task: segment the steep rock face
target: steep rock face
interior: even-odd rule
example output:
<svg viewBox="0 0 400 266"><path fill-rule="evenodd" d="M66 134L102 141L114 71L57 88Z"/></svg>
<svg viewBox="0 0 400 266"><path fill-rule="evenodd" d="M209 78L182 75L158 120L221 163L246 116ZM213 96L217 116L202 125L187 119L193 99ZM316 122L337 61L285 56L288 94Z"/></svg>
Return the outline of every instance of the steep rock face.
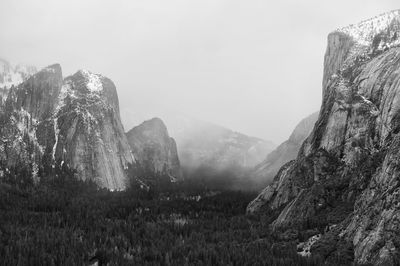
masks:
<svg viewBox="0 0 400 266"><path fill-rule="evenodd" d="M54 159L60 159L78 171L80 177L84 180L91 179L101 186L114 190L124 189L126 185L126 168L135 161L130 149L120 119L118 101L115 85L108 78L83 70L65 79L58 99L58 103L53 117L53 123L55 134L55 143L52 151Z"/></svg>
<svg viewBox="0 0 400 266"><path fill-rule="evenodd" d="M144 122L138 126L133 128L126 133L128 141L130 145L138 164L143 167L144 171L157 176L168 176L172 182L182 178L182 172L180 166L176 144L174 139L169 136L167 128L161 119L157 118L152 119Z"/></svg>
<svg viewBox="0 0 400 266"><path fill-rule="evenodd" d="M108 78L85 71L80 71L64 80L63 79L60 65L53 65L42 70L19 85L11 89L8 95L2 115L1 144L0 148L4 151L1 158L2 171L3 175L24 164L35 179L53 167L57 164L64 165L77 170L79 179L95 181L99 186L111 189L124 189L126 185L126 169L130 163L134 162L119 116L118 98L114 84Z"/></svg>
<svg viewBox="0 0 400 266"><path fill-rule="evenodd" d="M298 124L290 136L288 140L279 145L277 148L267 155L266 159L261 163L255 166L255 168L250 175L253 180L257 183L266 185L271 182L274 177L282 166L288 162L295 159L298 153L303 142L308 136L311 132L318 117L318 111L305 118Z"/></svg>
<svg viewBox="0 0 400 266"><path fill-rule="evenodd" d="M279 211L279 215L273 224L275 228L301 224L309 224L313 220L325 218L328 224L339 224L335 232L339 238L353 243L355 260L360 263L370 263L384 265L398 265L400 242L399 234L400 204L399 167L400 93L400 11L393 11L355 25L340 29L330 34L328 40L323 85L323 102L319 117L314 129L302 146L296 160L284 166L274 178L274 182L263 191L248 207L248 212L255 212L265 208ZM331 215L339 209L346 210L337 215Z"/></svg>
<svg viewBox="0 0 400 266"><path fill-rule="evenodd" d="M28 175L32 174L33 178L37 181L39 169L42 164L42 158L47 145L52 139L45 136L39 137L37 133L43 126L46 120L51 114L55 107L55 101L52 97L56 99L60 91L63 82L62 77L61 68L58 64L46 68L31 77L27 80L16 87L12 86L5 102L3 111L1 112L0 145L1 154L0 157L0 176L3 177L7 174L11 173L15 174L24 168L24 175Z"/></svg>

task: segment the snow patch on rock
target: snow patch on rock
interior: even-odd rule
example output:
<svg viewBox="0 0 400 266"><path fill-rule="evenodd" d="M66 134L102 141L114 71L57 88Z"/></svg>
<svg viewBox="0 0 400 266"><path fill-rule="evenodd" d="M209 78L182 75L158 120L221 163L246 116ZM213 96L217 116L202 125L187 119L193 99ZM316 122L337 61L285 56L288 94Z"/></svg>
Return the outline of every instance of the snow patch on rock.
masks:
<svg viewBox="0 0 400 266"><path fill-rule="evenodd" d="M55 156L56 150L58 143L59 130L58 125L58 121L57 117L53 119L53 123L54 131L55 142L52 149L52 158L54 162L55 160Z"/></svg>
<svg viewBox="0 0 400 266"><path fill-rule="evenodd" d="M321 234L317 234L308 239L307 241L299 243L297 246L297 253L302 256L305 257L307 257L311 255L311 251L310 250L312 245L318 241L321 237Z"/></svg>
<svg viewBox="0 0 400 266"><path fill-rule="evenodd" d="M86 85L87 89L91 92L100 92L104 89L103 88L101 80L101 75L95 74L89 71L85 70L80 70L80 72L84 77L86 81Z"/></svg>
<svg viewBox="0 0 400 266"><path fill-rule="evenodd" d="M388 12L377 16L373 18L363 21L362 22L338 29L337 31L344 33L352 37L358 44L369 46L372 42L375 36L379 33L388 28L394 19L400 20L400 10L396 10L394 11Z"/></svg>

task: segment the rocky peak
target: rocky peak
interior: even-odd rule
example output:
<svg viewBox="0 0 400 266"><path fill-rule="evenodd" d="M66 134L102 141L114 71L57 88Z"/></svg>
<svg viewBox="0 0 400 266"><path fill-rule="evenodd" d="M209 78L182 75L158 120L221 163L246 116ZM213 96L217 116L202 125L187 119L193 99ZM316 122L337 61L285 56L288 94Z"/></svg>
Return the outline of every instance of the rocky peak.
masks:
<svg viewBox="0 0 400 266"><path fill-rule="evenodd" d="M399 45L400 43L399 37L400 33L400 10L390 11L363 22L338 29L328 35L328 44L325 56L324 76L323 81L324 94L328 83L336 77L338 71L342 72L360 62L368 60L377 54Z"/></svg>
<svg viewBox="0 0 400 266"><path fill-rule="evenodd" d="M15 92L15 103L17 109L23 109L29 113L33 119L45 119L52 113L56 106L58 97L63 81L61 66L58 63L47 67L30 77L9 95L12 97Z"/></svg>
<svg viewBox="0 0 400 266"><path fill-rule="evenodd" d="M79 70L75 75L80 77L80 78L84 80L84 84L85 84L84 88L86 88L89 92L90 93L99 93L103 91L103 88L101 80L102 76L91 72L86 70Z"/></svg>
<svg viewBox="0 0 400 266"><path fill-rule="evenodd" d="M58 98L58 103L53 116L53 123L55 135L55 142L52 151L52 157L67 163L73 168L78 170L79 176L84 180L90 179L96 182L99 186L108 188L112 190L120 190L125 188L127 184L127 169L129 164L133 164L134 158L129 147L120 118L117 93L114 83L109 78L83 70L81 70L65 79Z"/></svg>
<svg viewBox="0 0 400 266"><path fill-rule="evenodd" d="M172 181L182 178L182 173L178 156L175 140L169 136L167 128L162 120L158 118L154 118L144 122L138 126L133 128L126 134L129 142L138 164L142 167L145 173L149 175L170 177L168 178Z"/></svg>
<svg viewBox="0 0 400 266"><path fill-rule="evenodd" d="M340 28L335 32L340 32L345 34L349 36L358 44L366 46L372 45L373 41L374 41L376 36L383 33L389 36L391 41L398 45L398 40L395 36L398 31L398 27L400 22L400 10L395 10L393 11L387 12L379 15L375 17L361 22L357 24L350 25L345 27ZM387 44L390 45L390 43Z"/></svg>
<svg viewBox="0 0 400 266"><path fill-rule="evenodd" d="M68 95L74 98L79 98L89 102L92 101L96 101L100 100L104 102L104 104L109 105L114 108L114 110L119 114L119 105L117 92L114 83L109 79L99 74L95 74L89 71L85 70L80 70L73 75L65 79L65 85L63 89L63 93L62 97L66 97Z"/></svg>
<svg viewBox="0 0 400 266"><path fill-rule="evenodd" d="M138 126L131 129L127 134L131 134L135 132L140 132L140 135L149 140L164 140L169 137L168 131L166 126L163 121L159 118L152 118L152 119L145 121L141 124Z"/></svg>

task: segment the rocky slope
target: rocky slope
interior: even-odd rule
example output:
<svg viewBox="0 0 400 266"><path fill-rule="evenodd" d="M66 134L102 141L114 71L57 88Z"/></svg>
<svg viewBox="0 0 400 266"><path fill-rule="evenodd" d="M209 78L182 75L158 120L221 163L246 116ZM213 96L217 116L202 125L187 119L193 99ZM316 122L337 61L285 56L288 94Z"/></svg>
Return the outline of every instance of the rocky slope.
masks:
<svg viewBox="0 0 400 266"><path fill-rule="evenodd" d="M341 248L343 241L349 243L354 255L354 260L359 263L371 263L377 265L398 265L400 244L400 185L399 181L400 133L400 11L393 11L355 25L336 30L328 36L328 46L325 57L322 107L313 131L303 144L296 159L282 167L272 183L248 206L248 212L267 210L278 212L278 216L272 225L276 228L294 227L309 228L316 224L329 226L334 229L323 235L311 248L311 252L319 253L327 258L339 255L334 251ZM320 243L326 243L327 239L331 239L331 251L323 253Z"/></svg>
<svg viewBox="0 0 400 266"><path fill-rule="evenodd" d="M54 168L65 166L77 170L77 175L80 179L93 181L100 186L113 190L126 188L126 172L127 166L135 161L130 149L120 119L117 93L113 82L108 78L82 70L71 76L63 79L60 65L52 65L35 74L19 85L10 89L1 114L0 147L1 153L0 157L1 175L5 178L9 175L32 176L35 181L42 175ZM23 168L25 173L20 173Z"/></svg>
<svg viewBox="0 0 400 266"><path fill-rule="evenodd" d="M176 144L174 139L169 136L167 128L161 119L157 118L152 119L144 122L138 126L135 127L126 133L129 144L139 165L141 166L144 171L150 175L162 177L167 177L170 181L174 182L182 178L182 172L180 166Z"/></svg>
<svg viewBox="0 0 400 266"><path fill-rule="evenodd" d="M288 140L279 145L276 149L269 153L264 161L259 164L255 166L254 170L250 174L250 178L257 186L262 185L266 185L271 182L278 171L284 164L290 161L295 159L298 153L303 142L308 136L311 132L318 117L318 111L305 118L298 124L290 136Z"/></svg>

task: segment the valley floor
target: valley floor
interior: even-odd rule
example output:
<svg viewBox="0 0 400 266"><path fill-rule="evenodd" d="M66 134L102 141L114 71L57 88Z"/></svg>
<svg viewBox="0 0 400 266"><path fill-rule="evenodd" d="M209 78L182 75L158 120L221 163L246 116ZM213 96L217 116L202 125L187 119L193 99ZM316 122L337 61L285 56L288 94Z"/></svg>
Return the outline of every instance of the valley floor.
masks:
<svg viewBox="0 0 400 266"><path fill-rule="evenodd" d="M183 192L178 189L167 192L157 193L132 191L120 192L111 192L96 189L92 186L75 181L50 183L22 188L0 183L0 265L89 265L96 261L101 265L322 265L322 261L317 257L300 257L296 251L296 243L285 241L267 229L271 218L267 216L245 216L245 209L248 202L254 198L255 193L229 192L211 193L207 191L194 190Z"/></svg>

